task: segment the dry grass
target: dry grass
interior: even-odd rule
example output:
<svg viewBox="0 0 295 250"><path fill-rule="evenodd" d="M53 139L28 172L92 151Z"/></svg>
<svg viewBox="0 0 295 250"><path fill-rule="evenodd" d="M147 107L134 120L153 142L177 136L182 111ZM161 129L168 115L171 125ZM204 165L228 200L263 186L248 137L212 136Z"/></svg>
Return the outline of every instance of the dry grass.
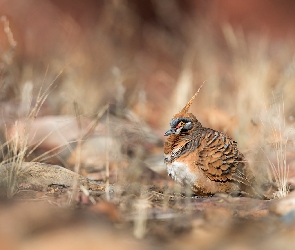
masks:
<svg viewBox="0 0 295 250"><path fill-rule="evenodd" d="M267 115L267 125L263 124L268 127L268 132L270 140L269 142L271 147L268 147L268 152L264 152L267 156L272 173L278 189L274 194L274 198L282 198L287 196L289 192L288 176L289 172L289 166L287 162L288 140L288 134L285 122L284 105L283 101L272 104L270 111Z"/></svg>
<svg viewBox="0 0 295 250"><path fill-rule="evenodd" d="M6 154L4 155L4 159L0 164L11 163L11 168L8 174L7 183L8 191L7 195L10 199L17 191L15 184L21 165L34 151L46 138L43 138L34 148L29 149L30 141L28 141L34 139L30 136L31 132L31 125L37 117L39 112L48 96L52 90L51 89L54 84L56 79L55 78L44 91L43 89L43 81L39 87L37 96L33 97L33 83L28 81L22 86L20 106L20 116L24 118L21 126L19 126L19 121L17 120L13 123L14 129L11 130L15 132L11 135L6 128L6 137L11 139L1 146L6 148ZM36 97L35 102L32 107L32 101Z"/></svg>

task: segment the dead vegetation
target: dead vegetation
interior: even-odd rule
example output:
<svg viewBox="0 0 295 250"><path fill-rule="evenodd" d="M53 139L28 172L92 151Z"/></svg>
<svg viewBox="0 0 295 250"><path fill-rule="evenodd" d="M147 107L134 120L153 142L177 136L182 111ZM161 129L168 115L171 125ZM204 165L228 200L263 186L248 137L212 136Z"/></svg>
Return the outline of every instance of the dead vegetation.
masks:
<svg viewBox="0 0 295 250"><path fill-rule="evenodd" d="M279 247L288 249L295 244L292 235L294 228L294 193L289 194L295 186L294 128L294 107L293 96L295 85L293 36L281 39L240 29L229 23L214 24L208 16L191 16L174 1L159 1L152 6L157 21L153 23L133 1L111 1L91 6L100 13L99 18L93 9L87 15L81 12L78 19L63 3L44 1L34 7L36 12L45 13L40 25L48 31L42 48L40 44L44 33L25 14L26 4L19 13L3 3L3 10L10 14L11 21L3 15L1 39L5 41L1 46L0 80L1 136L0 191L2 202L0 220L0 242L4 249L53 249L87 249L97 245L110 249L153 249L157 248L186 249L223 249L243 247L247 249L275 249ZM202 84L204 85L191 110L204 125L227 133L238 142L256 176L263 183L276 182L277 190L270 201L264 201L240 197L230 197L219 194L213 197L194 197L189 191L170 180L167 176L163 161L163 134L167 128L171 115L178 111ZM34 40L16 40L23 35L19 33L16 13L26 19L27 31L34 35Z"/></svg>

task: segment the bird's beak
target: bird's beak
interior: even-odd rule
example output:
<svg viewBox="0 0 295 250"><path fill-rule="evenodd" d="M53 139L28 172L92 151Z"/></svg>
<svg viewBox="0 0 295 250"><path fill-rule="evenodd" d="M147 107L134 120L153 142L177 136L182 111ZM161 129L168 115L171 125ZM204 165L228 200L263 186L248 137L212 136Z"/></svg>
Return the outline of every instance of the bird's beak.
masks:
<svg viewBox="0 0 295 250"><path fill-rule="evenodd" d="M164 136L168 136L169 135L177 133L176 132L175 128L173 128L169 129L169 130L165 132Z"/></svg>

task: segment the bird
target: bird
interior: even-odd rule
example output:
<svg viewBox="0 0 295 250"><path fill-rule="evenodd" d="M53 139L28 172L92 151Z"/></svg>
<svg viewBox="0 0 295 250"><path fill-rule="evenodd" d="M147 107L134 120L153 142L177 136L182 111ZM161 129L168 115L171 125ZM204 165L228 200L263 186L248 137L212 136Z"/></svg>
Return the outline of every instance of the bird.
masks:
<svg viewBox="0 0 295 250"><path fill-rule="evenodd" d="M181 111L173 116L170 122L170 129L163 135L167 137L164 146L164 160L168 174L171 178L182 185L189 186L194 194L198 196L212 196L216 194L223 193L229 194L233 196L243 196L257 198L264 198L256 189L256 182L255 177L249 166L243 154L239 151L237 143L229 136L223 133L210 128L203 127L194 114L189 113L189 109L200 89L199 89Z"/></svg>

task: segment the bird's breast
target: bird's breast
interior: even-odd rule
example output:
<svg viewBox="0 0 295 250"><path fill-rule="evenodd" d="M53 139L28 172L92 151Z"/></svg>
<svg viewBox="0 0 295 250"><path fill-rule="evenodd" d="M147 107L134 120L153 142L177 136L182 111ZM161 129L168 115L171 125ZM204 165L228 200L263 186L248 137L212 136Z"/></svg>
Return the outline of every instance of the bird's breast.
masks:
<svg viewBox="0 0 295 250"><path fill-rule="evenodd" d="M169 176L176 181L182 184L186 184L191 185L195 183L197 179L197 175L190 170L186 163L175 161L171 162L166 162L167 171Z"/></svg>

